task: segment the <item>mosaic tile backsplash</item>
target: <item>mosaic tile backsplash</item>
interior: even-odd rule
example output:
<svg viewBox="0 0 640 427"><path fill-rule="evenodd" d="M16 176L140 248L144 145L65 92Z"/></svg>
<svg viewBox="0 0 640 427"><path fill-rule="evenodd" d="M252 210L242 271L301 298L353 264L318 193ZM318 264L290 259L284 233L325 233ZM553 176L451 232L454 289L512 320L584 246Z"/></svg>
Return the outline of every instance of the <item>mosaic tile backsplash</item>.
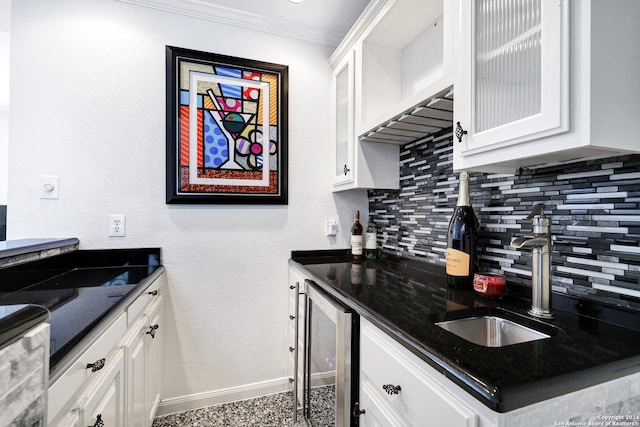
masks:
<svg viewBox="0 0 640 427"><path fill-rule="evenodd" d="M602 300L640 311L640 155L628 155L599 160L584 161L532 170L521 170L516 175L472 173L470 187L472 205L480 223L479 258L481 271L504 272L509 282L531 286L531 251L513 249L509 244L512 237L531 234L531 221L526 218L534 205L544 202L546 215L550 216L552 237L552 282L554 291L582 296L588 299ZM369 191L369 210L378 229L378 245L384 249L444 265L448 224L457 200L458 174L453 172L452 163L453 150L451 129L437 135L402 146L400 150L400 191Z"/></svg>

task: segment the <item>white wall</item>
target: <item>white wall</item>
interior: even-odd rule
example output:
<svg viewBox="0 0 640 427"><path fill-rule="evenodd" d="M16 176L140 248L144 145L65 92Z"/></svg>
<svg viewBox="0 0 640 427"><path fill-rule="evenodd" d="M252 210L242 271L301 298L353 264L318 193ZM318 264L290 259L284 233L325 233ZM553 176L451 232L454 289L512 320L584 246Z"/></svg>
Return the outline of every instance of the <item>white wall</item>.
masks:
<svg viewBox="0 0 640 427"><path fill-rule="evenodd" d="M286 382L287 262L291 250L347 247L352 209L368 210L365 193L332 195L329 191L328 166L330 70L326 62L331 48L138 7L111 0L22 0L13 4L12 39L11 121L8 238L63 236L78 236L82 248L161 246L169 281L166 328L167 346L165 361L163 399L275 380ZM181 206L165 205L165 44L289 65L289 206ZM37 187L41 173L60 176L60 200L39 200ZM127 237L107 238L107 220L110 213L127 214ZM344 224L337 240L324 237L324 219L339 217Z"/></svg>
<svg viewBox="0 0 640 427"><path fill-rule="evenodd" d="M0 110L0 205L7 205L8 179L8 153L9 131L9 115L8 110Z"/></svg>
<svg viewBox="0 0 640 427"><path fill-rule="evenodd" d="M7 205L8 177L8 151L9 129L8 125L9 89L9 57L11 9L11 0L0 0L0 205Z"/></svg>
<svg viewBox="0 0 640 427"><path fill-rule="evenodd" d="M8 152L9 130L9 70L10 48L10 33L2 30L3 22L0 22L0 205L7 205L8 176ZM8 20L6 16L9 9L4 3L0 3L0 12L3 16L2 21Z"/></svg>

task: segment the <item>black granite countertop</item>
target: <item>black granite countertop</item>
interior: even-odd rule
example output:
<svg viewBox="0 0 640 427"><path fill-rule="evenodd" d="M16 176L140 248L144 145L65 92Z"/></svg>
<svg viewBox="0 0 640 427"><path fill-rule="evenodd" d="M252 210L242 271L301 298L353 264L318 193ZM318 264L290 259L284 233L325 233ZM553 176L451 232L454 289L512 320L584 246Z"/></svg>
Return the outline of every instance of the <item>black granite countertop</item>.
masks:
<svg viewBox="0 0 640 427"><path fill-rule="evenodd" d="M530 304L530 289L508 284L508 294L500 299L491 299L477 295L472 291L447 289L443 267L416 260L398 259L383 253L379 260L367 260L354 270L347 250L327 251L293 251L291 262L306 270L312 280L330 294L375 324L416 355L449 378L492 410L505 412L640 371L640 313L633 312L587 300L556 294L552 295L555 318L551 321L540 321L526 314ZM471 343L437 326L435 322L485 314L496 314L549 334L550 338L502 347L487 347ZM529 298L522 298L529 291Z"/></svg>
<svg viewBox="0 0 640 427"><path fill-rule="evenodd" d="M96 250L78 250L22 264L0 269L0 305L36 304L49 310L51 327L50 350L50 376L56 374L57 365L100 321L108 316L119 306L133 297L148 283L149 278L162 271L159 248L143 248L139 249ZM17 329L20 324L11 322Z"/></svg>

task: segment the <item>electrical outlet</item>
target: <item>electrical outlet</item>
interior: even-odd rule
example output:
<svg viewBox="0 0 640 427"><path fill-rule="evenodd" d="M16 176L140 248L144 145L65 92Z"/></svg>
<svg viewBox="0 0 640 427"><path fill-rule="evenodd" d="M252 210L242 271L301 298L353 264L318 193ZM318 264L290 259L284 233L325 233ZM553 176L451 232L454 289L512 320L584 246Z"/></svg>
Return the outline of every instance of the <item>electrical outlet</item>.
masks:
<svg viewBox="0 0 640 427"><path fill-rule="evenodd" d="M126 219L125 215L121 214L112 214L109 218L109 237L124 237L126 229Z"/></svg>

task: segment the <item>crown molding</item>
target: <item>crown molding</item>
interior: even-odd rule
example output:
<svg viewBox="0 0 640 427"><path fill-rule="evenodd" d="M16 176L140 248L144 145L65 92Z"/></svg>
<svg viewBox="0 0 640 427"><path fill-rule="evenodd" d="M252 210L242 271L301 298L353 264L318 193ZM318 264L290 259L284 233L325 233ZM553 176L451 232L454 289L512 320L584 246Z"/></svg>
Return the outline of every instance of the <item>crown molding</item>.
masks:
<svg viewBox="0 0 640 427"><path fill-rule="evenodd" d="M320 30L293 22L265 16L222 6L212 4L198 0L117 0L122 2L163 11L239 27L320 44L333 47L338 46L345 35L336 32Z"/></svg>
<svg viewBox="0 0 640 427"><path fill-rule="evenodd" d="M370 2L337 47L334 51L329 59L329 62L332 67L336 65L339 60L348 52L364 32L370 24L387 4L394 0L370 0Z"/></svg>

